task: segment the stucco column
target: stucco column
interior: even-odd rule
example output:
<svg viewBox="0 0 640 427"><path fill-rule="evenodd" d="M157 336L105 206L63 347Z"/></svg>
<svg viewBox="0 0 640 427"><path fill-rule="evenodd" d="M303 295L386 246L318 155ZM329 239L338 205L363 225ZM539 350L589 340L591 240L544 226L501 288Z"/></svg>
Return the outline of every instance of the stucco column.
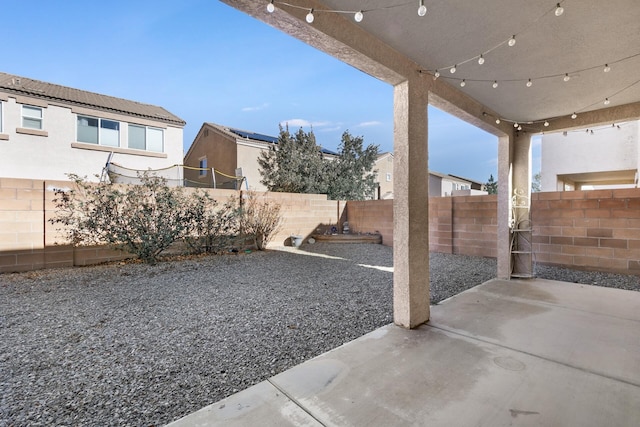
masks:
<svg viewBox="0 0 640 427"><path fill-rule="evenodd" d="M416 76L415 80L406 81L394 86L394 201L393 205L394 231L393 255L394 259L394 321L397 325L407 328L413 328L429 320L430 313L429 276L429 254L428 185L427 112L429 82Z"/></svg>
<svg viewBox="0 0 640 427"><path fill-rule="evenodd" d="M498 169L497 222L497 277L501 279L509 279L511 272L511 254L510 250L511 242L511 230L510 226L511 214L511 196L513 140L512 136L504 136L498 138Z"/></svg>
<svg viewBox="0 0 640 427"><path fill-rule="evenodd" d="M521 132L515 135L513 147L512 180L511 202L512 208L512 231L514 235L512 239L512 277L531 277L533 273L532 238L530 215L531 197L531 135Z"/></svg>

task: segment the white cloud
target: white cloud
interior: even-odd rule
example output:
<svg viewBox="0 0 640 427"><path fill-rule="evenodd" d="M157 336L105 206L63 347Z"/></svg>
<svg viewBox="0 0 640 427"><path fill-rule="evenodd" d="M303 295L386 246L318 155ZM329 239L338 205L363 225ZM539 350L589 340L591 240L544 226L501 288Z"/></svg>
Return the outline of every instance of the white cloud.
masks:
<svg viewBox="0 0 640 427"><path fill-rule="evenodd" d="M242 108L241 111L246 112L258 111L263 110L269 107L270 104L266 103L263 103L263 104L259 106L247 107Z"/></svg>
<svg viewBox="0 0 640 427"><path fill-rule="evenodd" d="M291 128L305 127L324 128L333 124L327 121L319 121L313 122L303 119L290 119L288 120L284 120L280 122L280 126L287 126L287 125Z"/></svg>
<svg viewBox="0 0 640 427"><path fill-rule="evenodd" d="M366 121L368 122L363 122L355 126L356 128L365 127L377 126L382 125L382 123L378 121Z"/></svg>

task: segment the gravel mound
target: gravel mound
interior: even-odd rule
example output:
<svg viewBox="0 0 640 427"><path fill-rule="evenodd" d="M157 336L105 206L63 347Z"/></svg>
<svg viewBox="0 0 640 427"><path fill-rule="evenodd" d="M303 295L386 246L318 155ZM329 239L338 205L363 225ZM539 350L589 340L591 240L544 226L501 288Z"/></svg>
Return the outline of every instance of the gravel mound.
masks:
<svg viewBox="0 0 640 427"><path fill-rule="evenodd" d="M0 426L82 425L91 426L161 426L384 325L392 322L392 249L381 245L326 244L304 245L300 251L270 251L163 262L155 266L125 263L0 275ZM495 260L454 255L431 254L432 304L495 277ZM579 272L588 276L587 282L639 290L638 277ZM558 280L579 281L578 272L564 273L551 269L544 271Z"/></svg>

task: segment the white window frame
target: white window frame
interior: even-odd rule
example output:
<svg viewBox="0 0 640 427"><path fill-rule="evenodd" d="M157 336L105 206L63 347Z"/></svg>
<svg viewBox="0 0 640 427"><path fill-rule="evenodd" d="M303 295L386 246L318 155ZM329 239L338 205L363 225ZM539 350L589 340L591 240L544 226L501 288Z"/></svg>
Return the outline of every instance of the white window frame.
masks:
<svg viewBox="0 0 640 427"><path fill-rule="evenodd" d="M104 119L93 116L81 114L77 114L76 121L76 140L81 143L94 144L107 147L121 147L121 131L120 131L122 124L118 120ZM96 143L92 142L85 141L81 141L78 137L78 123L81 118L85 118L98 120L98 124L97 128L98 132L98 139ZM101 132L103 120L109 122L117 123L118 127L117 132L118 132L117 143L116 145L104 144L102 140L102 132Z"/></svg>
<svg viewBox="0 0 640 427"><path fill-rule="evenodd" d="M206 177L207 175L208 170L207 167L207 158L206 156L204 157L199 158L199 169L200 167L199 173L199 177ZM204 161L204 165L203 167L203 163Z"/></svg>
<svg viewBox="0 0 640 427"><path fill-rule="evenodd" d="M392 177L391 173L386 173L386 181L389 182L390 182Z"/></svg>
<svg viewBox="0 0 640 427"><path fill-rule="evenodd" d="M128 129L129 135L127 143L127 147L131 149L144 150L144 151L164 153L165 151L165 129L157 127L141 125L133 123L128 123ZM130 137L131 133L130 131L131 127L145 128L145 133L144 148L131 147L130 143L131 139ZM148 143L149 139L150 131L160 131L162 136L161 146L162 144L161 150L153 150L149 149Z"/></svg>
<svg viewBox="0 0 640 427"><path fill-rule="evenodd" d="M29 105L24 103L21 107L21 127L27 129L44 130L44 108L37 106ZM39 121L40 125L38 128L31 127L29 126L25 126L25 118ZM25 108L29 109L40 110L40 117L36 117L34 116L25 114Z"/></svg>

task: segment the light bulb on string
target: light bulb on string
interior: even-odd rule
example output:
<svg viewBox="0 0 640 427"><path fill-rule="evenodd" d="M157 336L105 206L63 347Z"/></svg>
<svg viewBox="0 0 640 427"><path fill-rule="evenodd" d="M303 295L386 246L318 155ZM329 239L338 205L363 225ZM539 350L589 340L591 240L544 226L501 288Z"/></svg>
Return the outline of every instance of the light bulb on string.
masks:
<svg viewBox="0 0 640 427"><path fill-rule="evenodd" d="M549 122L545 120L544 125L545 127L549 127Z"/></svg>
<svg viewBox="0 0 640 427"><path fill-rule="evenodd" d="M354 20L357 22L362 22L364 16L363 15L363 11L361 10L357 12L356 12L354 16Z"/></svg>
<svg viewBox="0 0 640 427"><path fill-rule="evenodd" d="M531 79L528 79L527 84L526 82L526 87L531 87L533 83L532 83Z"/></svg>
<svg viewBox="0 0 640 427"><path fill-rule="evenodd" d="M516 121L513 126L515 127L513 128L518 128L519 125Z"/></svg>
<svg viewBox="0 0 640 427"><path fill-rule="evenodd" d="M564 75L563 80L564 82L568 82L571 78L568 74L569 73L565 73L565 77Z"/></svg>
<svg viewBox="0 0 640 427"><path fill-rule="evenodd" d="M306 22L308 22L310 24L314 22L314 18L313 11L315 10L311 9L310 9L309 13L306 16Z"/></svg>
<svg viewBox="0 0 640 427"><path fill-rule="evenodd" d="M501 121L498 117L495 121L496 124L500 124L501 122Z"/></svg>
<svg viewBox="0 0 640 427"><path fill-rule="evenodd" d="M492 86L494 89L498 87L498 82L496 81L494 81L492 85Z"/></svg>
<svg viewBox="0 0 640 427"><path fill-rule="evenodd" d="M453 74L455 73L457 69L457 65L454 65L454 66L450 68L450 73Z"/></svg>
<svg viewBox="0 0 640 427"><path fill-rule="evenodd" d="M611 71L611 67L607 64L605 64L605 66L603 70L603 72L607 73Z"/></svg>
<svg viewBox="0 0 640 427"><path fill-rule="evenodd" d="M571 119L575 119L577 118L577 114L575 112L571 115Z"/></svg>
<svg viewBox="0 0 640 427"><path fill-rule="evenodd" d="M608 105L610 104L610 100L607 98L605 98L604 105Z"/></svg>
<svg viewBox="0 0 640 427"><path fill-rule="evenodd" d="M478 59L478 64L480 65L484 64L485 60L482 54L481 54Z"/></svg>
<svg viewBox="0 0 640 427"><path fill-rule="evenodd" d="M419 0L418 16L423 17L425 16L427 12L427 8L424 4L424 0Z"/></svg>
<svg viewBox="0 0 640 427"><path fill-rule="evenodd" d="M555 15L559 17L560 16L564 13L564 8L559 4L561 3L557 3L557 5L555 11Z"/></svg>
<svg viewBox="0 0 640 427"><path fill-rule="evenodd" d="M464 79L460 82L460 86L463 87L467 86L466 85L466 80Z"/></svg>
<svg viewBox="0 0 640 427"><path fill-rule="evenodd" d="M271 0L269 4L267 6L267 10L269 13L273 13L275 10L275 6L273 0Z"/></svg>
<svg viewBox="0 0 640 427"><path fill-rule="evenodd" d="M513 47L516 43L516 39L514 34L512 37L512 38L509 39L508 44L509 47Z"/></svg>
<svg viewBox="0 0 640 427"><path fill-rule="evenodd" d="M439 78L440 76L440 72L437 70L435 70L435 72L433 76L434 81L435 80Z"/></svg>

